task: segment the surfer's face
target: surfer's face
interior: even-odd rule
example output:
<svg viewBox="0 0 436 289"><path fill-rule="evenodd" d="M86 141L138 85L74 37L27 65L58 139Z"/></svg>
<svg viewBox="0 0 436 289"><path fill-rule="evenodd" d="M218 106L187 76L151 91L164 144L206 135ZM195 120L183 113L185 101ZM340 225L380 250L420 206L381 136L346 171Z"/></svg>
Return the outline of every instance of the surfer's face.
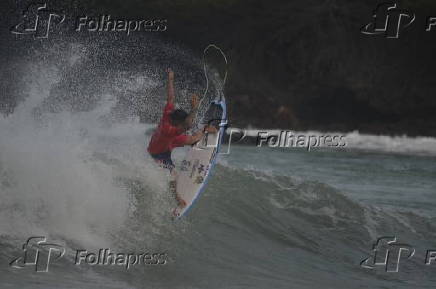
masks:
<svg viewBox="0 0 436 289"><path fill-rule="evenodd" d="M188 115L189 114L184 111L185 110L177 109L170 114L171 124L179 129L185 129L186 127Z"/></svg>
<svg viewBox="0 0 436 289"><path fill-rule="evenodd" d="M185 123L180 124L176 125L177 129L184 131L186 131L188 129Z"/></svg>
<svg viewBox="0 0 436 289"><path fill-rule="evenodd" d="M190 129L191 127L191 123L190 125L189 121L184 121L184 122L178 125L176 125L177 128L181 130L186 131Z"/></svg>
<svg viewBox="0 0 436 289"><path fill-rule="evenodd" d="M178 129L178 130L182 130L184 131L188 129L187 126L187 122L185 121L179 122L181 121L171 121L171 125L172 125Z"/></svg>
<svg viewBox="0 0 436 289"><path fill-rule="evenodd" d="M187 130L191 129L192 125L192 122L191 122L187 120L185 120L184 125L185 130Z"/></svg>

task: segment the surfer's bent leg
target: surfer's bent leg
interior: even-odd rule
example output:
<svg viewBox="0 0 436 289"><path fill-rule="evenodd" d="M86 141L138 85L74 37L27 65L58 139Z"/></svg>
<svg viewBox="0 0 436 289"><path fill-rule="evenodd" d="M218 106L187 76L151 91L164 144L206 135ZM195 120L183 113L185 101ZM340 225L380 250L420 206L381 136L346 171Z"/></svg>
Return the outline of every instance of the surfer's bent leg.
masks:
<svg viewBox="0 0 436 289"><path fill-rule="evenodd" d="M170 172L171 177L170 178L169 187L170 191L173 195L177 201L180 207L185 207L186 203L183 199L178 196L176 189L176 183L177 173L175 169L175 166L171 158L171 153L172 152L168 151L163 153L157 154L151 154L152 158L164 168L168 169Z"/></svg>

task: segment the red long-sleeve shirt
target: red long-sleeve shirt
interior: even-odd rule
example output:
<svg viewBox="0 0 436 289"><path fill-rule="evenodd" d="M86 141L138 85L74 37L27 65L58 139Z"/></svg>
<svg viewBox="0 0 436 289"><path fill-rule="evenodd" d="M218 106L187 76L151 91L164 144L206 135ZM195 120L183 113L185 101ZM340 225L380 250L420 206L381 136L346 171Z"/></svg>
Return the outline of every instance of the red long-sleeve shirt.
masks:
<svg viewBox="0 0 436 289"><path fill-rule="evenodd" d="M188 137L187 135L183 134L183 130L179 129L171 124L170 119L170 114L174 109L174 105L171 103L167 103L164 109L162 117L158 127L153 134L147 149L150 154L158 154L173 150L176 147L183 147Z"/></svg>

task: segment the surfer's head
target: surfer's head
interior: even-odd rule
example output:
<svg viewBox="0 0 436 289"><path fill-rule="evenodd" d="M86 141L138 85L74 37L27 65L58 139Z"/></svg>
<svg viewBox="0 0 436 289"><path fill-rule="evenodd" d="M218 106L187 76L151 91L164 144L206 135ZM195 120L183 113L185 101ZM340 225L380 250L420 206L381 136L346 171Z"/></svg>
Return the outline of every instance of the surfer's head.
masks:
<svg viewBox="0 0 436 289"><path fill-rule="evenodd" d="M180 126L184 127L185 125L186 120L188 116L188 113L182 109L175 109L170 115L171 124L174 126Z"/></svg>

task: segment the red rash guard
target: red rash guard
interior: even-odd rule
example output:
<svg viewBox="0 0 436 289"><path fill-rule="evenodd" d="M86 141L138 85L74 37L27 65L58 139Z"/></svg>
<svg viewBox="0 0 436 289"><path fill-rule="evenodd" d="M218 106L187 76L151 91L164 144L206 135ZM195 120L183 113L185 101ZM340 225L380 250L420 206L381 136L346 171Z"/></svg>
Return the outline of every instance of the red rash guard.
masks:
<svg viewBox="0 0 436 289"><path fill-rule="evenodd" d="M183 131L170 124L170 114L174 109L174 105L171 103L167 103L164 109L163 115L158 127L153 134L148 147L148 152L151 154L158 154L166 152L171 151L176 147L183 147L188 137L187 135L183 134Z"/></svg>

